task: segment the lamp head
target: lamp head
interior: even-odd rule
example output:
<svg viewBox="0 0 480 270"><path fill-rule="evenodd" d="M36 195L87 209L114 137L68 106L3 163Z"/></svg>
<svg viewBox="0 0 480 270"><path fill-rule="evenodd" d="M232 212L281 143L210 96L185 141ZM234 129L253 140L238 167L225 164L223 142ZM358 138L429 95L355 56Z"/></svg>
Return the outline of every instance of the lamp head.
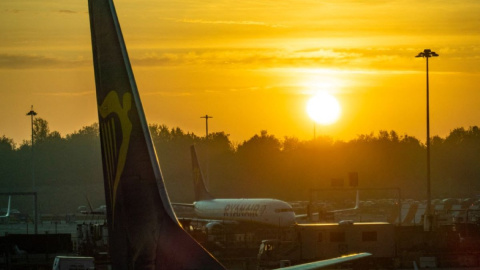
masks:
<svg viewBox="0 0 480 270"><path fill-rule="evenodd" d="M435 52L434 52L429 49L425 49L422 53L421 51L417 56L414 57L424 57L428 58L431 57L435 57L440 56Z"/></svg>

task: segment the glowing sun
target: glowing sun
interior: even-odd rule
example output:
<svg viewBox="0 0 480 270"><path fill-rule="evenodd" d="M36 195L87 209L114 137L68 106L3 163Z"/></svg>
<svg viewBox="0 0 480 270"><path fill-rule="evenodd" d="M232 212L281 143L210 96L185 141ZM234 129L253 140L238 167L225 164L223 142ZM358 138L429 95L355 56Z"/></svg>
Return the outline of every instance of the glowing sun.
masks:
<svg viewBox="0 0 480 270"><path fill-rule="evenodd" d="M327 93L320 93L312 97L311 97L307 103L306 110L311 119L320 124L326 125L331 124L337 121L340 115L341 109L339 103L335 97Z"/></svg>

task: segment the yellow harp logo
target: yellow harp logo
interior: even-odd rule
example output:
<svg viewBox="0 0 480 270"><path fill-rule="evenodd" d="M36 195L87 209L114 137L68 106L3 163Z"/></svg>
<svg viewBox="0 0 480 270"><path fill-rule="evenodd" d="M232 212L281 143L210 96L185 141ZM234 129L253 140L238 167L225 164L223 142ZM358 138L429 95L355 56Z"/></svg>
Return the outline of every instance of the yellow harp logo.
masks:
<svg viewBox="0 0 480 270"><path fill-rule="evenodd" d="M105 98L103 102L99 107L99 114L103 120L100 124L102 140L103 142L103 152L106 172L110 195L110 201L112 208L112 218L114 213L118 185L125 165L130 140L130 136L132 128L132 124L128 116L128 112L130 111L132 104L132 96L128 92L124 94L122 103L116 91L110 91ZM119 143L120 136L116 136L119 127L121 131L121 140ZM120 123L120 127L115 126L115 122Z"/></svg>

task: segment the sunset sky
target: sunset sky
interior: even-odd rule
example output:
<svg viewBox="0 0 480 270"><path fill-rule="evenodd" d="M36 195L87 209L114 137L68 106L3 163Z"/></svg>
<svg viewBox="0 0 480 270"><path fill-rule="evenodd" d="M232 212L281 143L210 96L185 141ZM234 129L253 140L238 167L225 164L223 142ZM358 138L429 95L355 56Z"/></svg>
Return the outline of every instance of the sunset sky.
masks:
<svg viewBox="0 0 480 270"><path fill-rule="evenodd" d="M407 134L425 141L426 110L425 59L414 56L428 47L441 56L430 59L430 106L431 134L445 137L453 128L480 125L480 0L441 1L387 0L354 1L340 0L288 0L284 1L262 0L233 1L229 0L116 0L115 4L147 118L150 123L164 124L203 136L205 132L205 119L199 118L206 114L213 116L209 121L209 132L225 131L234 142L240 143L263 130L280 138L287 136L305 140L313 138L313 123L306 111L307 100L318 91L328 92L339 100L342 112L337 122L327 126L317 125L316 134L346 140L381 130L395 130L401 135ZM32 104L39 117L48 121L51 129L66 135L97 121L97 115L87 0L1 0L0 8L0 134L13 139L17 145L30 138L30 118L26 116Z"/></svg>

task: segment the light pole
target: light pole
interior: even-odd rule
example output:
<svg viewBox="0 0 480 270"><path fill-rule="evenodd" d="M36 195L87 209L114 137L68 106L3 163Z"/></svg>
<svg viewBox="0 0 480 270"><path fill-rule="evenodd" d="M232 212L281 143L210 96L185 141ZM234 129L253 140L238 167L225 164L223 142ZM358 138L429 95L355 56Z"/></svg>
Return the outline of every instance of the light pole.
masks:
<svg viewBox="0 0 480 270"><path fill-rule="evenodd" d="M213 116L209 116L207 113L206 115L199 118L204 118L206 121L206 138L205 136L206 142L206 174L205 181L208 188L209 182L208 172L209 170L208 147L208 120L209 118L213 118Z"/></svg>
<svg viewBox="0 0 480 270"><path fill-rule="evenodd" d="M33 212L35 225L34 228L34 233L37 234L38 232L38 219L37 215L36 192L35 174L34 157L34 128L33 121L34 123L34 118L37 114L33 109L33 104L30 111L25 115L30 116L31 116L31 145L32 143L31 150L31 166L32 178L33 192L35 197L34 208L34 214Z"/></svg>
<svg viewBox="0 0 480 270"><path fill-rule="evenodd" d="M201 118L205 118L206 122L206 139L208 139L208 120L209 118L213 118L213 116L209 116L207 113L205 116L199 117Z"/></svg>
<svg viewBox="0 0 480 270"><path fill-rule="evenodd" d="M431 199L431 185L430 180L431 176L430 169L430 141L429 118L429 70L428 59L431 57L438 57L439 55L429 49L425 49L424 51L419 53L416 57L422 57L426 59L426 120L427 136L426 140L427 154L427 202L426 211L424 217L424 231L431 231L432 227Z"/></svg>
<svg viewBox="0 0 480 270"><path fill-rule="evenodd" d="M34 164L34 128L33 124L34 118L37 114L33 109L33 104L31 107L31 110L25 115L30 116L31 116L31 145L32 143L31 152L31 165L32 175L33 191L35 192L36 187L35 183Z"/></svg>

